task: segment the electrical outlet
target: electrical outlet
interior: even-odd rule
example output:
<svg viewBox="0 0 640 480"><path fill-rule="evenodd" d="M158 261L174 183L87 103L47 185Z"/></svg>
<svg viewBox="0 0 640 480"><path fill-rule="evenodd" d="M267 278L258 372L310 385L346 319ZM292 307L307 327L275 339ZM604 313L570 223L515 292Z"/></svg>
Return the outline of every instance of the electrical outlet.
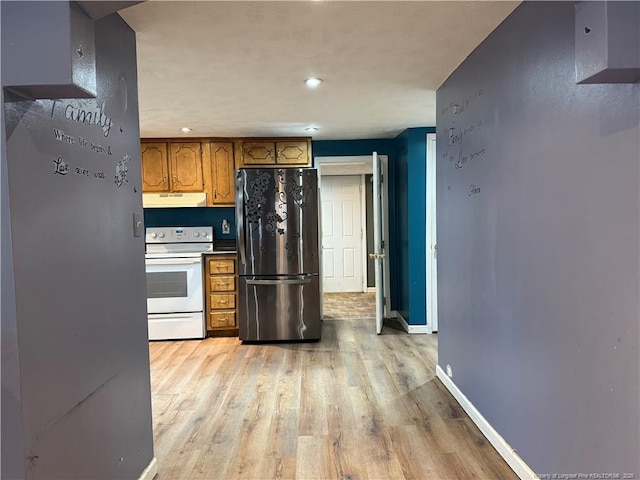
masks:
<svg viewBox="0 0 640 480"><path fill-rule="evenodd" d="M229 234L230 232L230 227L229 223L227 219L223 219L221 228L222 234Z"/></svg>

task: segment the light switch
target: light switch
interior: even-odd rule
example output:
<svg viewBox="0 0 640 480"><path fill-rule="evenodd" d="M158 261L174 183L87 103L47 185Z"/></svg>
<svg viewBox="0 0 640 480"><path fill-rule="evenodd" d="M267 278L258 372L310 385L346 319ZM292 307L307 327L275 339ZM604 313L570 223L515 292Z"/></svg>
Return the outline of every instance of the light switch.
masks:
<svg viewBox="0 0 640 480"><path fill-rule="evenodd" d="M137 213L133 213L133 231L134 237L139 237L142 235L143 225L142 218L141 214Z"/></svg>

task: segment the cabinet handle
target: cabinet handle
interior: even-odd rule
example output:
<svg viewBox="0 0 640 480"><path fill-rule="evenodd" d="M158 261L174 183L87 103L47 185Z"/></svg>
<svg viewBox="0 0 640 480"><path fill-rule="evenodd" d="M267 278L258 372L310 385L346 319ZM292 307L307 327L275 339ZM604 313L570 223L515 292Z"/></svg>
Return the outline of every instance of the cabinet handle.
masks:
<svg viewBox="0 0 640 480"><path fill-rule="evenodd" d="M168 180L168 179L167 177L163 177L163 183L166 184L167 184Z"/></svg>
<svg viewBox="0 0 640 480"><path fill-rule="evenodd" d="M217 189L214 188L213 190L213 194L214 198L217 198Z"/></svg>
<svg viewBox="0 0 640 480"><path fill-rule="evenodd" d="M219 303L222 304L227 304L230 302L227 300L219 300Z"/></svg>
<svg viewBox="0 0 640 480"><path fill-rule="evenodd" d="M218 282L218 285L224 286L228 286L229 284L229 282Z"/></svg>

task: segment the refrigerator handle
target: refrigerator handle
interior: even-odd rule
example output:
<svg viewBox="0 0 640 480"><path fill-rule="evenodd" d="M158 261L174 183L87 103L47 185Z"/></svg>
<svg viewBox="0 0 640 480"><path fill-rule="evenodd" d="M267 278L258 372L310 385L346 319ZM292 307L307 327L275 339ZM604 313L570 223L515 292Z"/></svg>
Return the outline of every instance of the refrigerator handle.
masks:
<svg viewBox="0 0 640 480"><path fill-rule="evenodd" d="M245 181L241 171L239 169L236 173L236 222L238 247L240 255L240 261L244 271L246 263L246 252L244 224L244 187Z"/></svg>
<svg viewBox="0 0 640 480"><path fill-rule="evenodd" d="M297 279L247 279L246 281L247 285L290 285L307 284L311 283L311 276L304 276Z"/></svg>

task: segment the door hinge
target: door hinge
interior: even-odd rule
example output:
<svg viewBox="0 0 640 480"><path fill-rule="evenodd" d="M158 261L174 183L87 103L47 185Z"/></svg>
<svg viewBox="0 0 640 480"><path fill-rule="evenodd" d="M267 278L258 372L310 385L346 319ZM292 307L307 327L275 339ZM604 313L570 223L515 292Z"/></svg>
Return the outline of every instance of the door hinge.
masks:
<svg viewBox="0 0 640 480"><path fill-rule="evenodd" d="M385 242L383 239L381 242L381 248L384 249L385 247Z"/></svg>

